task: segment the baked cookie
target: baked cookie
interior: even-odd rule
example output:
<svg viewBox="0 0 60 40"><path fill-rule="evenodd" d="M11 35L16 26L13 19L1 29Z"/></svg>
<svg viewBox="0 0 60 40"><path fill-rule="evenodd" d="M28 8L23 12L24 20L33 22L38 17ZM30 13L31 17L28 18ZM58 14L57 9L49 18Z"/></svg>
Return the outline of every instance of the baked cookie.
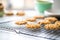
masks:
<svg viewBox="0 0 60 40"><path fill-rule="evenodd" d="M15 15L20 16L24 16L26 14L23 12L17 12L17 14Z"/></svg>
<svg viewBox="0 0 60 40"><path fill-rule="evenodd" d="M18 25L23 25L27 23L26 21L18 21L14 23Z"/></svg>
<svg viewBox="0 0 60 40"><path fill-rule="evenodd" d="M34 18L39 19L43 19L45 17L43 16L34 16Z"/></svg>
<svg viewBox="0 0 60 40"><path fill-rule="evenodd" d="M26 28L32 29L36 29L40 28L40 24L26 24Z"/></svg>
<svg viewBox="0 0 60 40"><path fill-rule="evenodd" d="M38 24L48 24L52 23L48 20L41 20L43 21L39 21Z"/></svg>
<svg viewBox="0 0 60 40"><path fill-rule="evenodd" d="M25 20L32 22L36 21L36 19L34 18L28 18Z"/></svg>
<svg viewBox="0 0 60 40"><path fill-rule="evenodd" d="M45 20L50 20L48 21L54 22L58 20L56 17L49 17L45 18Z"/></svg>
<svg viewBox="0 0 60 40"><path fill-rule="evenodd" d="M59 26L55 24L47 24L43 27L47 30L58 30L59 28Z"/></svg>
<svg viewBox="0 0 60 40"><path fill-rule="evenodd" d="M59 30L60 28L60 21L56 21L55 24L59 26Z"/></svg>
<svg viewBox="0 0 60 40"><path fill-rule="evenodd" d="M12 16L15 15L11 12L9 12L4 15L8 16Z"/></svg>
<svg viewBox="0 0 60 40"><path fill-rule="evenodd" d="M60 21L56 21L55 24L57 24L60 28Z"/></svg>

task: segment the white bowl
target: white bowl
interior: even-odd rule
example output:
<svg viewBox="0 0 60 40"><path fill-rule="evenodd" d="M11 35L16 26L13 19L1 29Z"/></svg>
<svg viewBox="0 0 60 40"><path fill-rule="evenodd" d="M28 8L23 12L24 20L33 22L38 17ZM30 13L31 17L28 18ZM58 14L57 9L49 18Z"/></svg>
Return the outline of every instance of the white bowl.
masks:
<svg viewBox="0 0 60 40"><path fill-rule="evenodd" d="M46 10L44 13L45 16L56 16L56 17L60 16L60 12L59 11L55 11L51 9L50 10Z"/></svg>

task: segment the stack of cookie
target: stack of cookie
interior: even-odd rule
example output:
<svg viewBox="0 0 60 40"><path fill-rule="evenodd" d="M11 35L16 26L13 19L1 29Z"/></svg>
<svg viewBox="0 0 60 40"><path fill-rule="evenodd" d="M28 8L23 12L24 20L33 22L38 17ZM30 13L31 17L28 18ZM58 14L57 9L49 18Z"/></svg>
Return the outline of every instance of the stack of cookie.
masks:
<svg viewBox="0 0 60 40"><path fill-rule="evenodd" d="M0 3L0 16L1 18L4 14L4 7L2 3Z"/></svg>
<svg viewBox="0 0 60 40"><path fill-rule="evenodd" d="M0 11L3 11L4 9L4 7L2 3L0 3Z"/></svg>

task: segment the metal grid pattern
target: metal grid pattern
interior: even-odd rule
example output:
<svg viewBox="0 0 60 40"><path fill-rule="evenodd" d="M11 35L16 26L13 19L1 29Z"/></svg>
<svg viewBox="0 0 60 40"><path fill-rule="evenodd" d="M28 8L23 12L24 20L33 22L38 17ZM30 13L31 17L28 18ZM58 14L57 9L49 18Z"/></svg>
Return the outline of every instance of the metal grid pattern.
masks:
<svg viewBox="0 0 60 40"><path fill-rule="evenodd" d="M24 24L22 28L22 26L20 27L15 27L17 26L13 27L13 24L12 26L10 22L8 23L6 23L0 24L0 28L2 28L3 30L3 27L5 31L7 28L8 32L9 30L12 31L16 32L18 34L22 34L32 36L36 37L40 37L53 40L60 40L60 30L58 31L50 31L52 30L48 31L50 30L45 30L43 27L39 29L35 30L31 30L24 27ZM17 30L18 30L18 31L17 32Z"/></svg>

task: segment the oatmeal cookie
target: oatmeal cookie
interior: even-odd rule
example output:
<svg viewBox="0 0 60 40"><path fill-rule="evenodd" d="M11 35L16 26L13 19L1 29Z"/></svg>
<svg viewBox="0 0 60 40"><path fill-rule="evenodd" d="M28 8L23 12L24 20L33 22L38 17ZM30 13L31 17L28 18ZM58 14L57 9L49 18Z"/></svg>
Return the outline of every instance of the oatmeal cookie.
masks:
<svg viewBox="0 0 60 40"><path fill-rule="evenodd" d="M60 26L60 21L57 21L54 23Z"/></svg>
<svg viewBox="0 0 60 40"><path fill-rule="evenodd" d="M17 14L15 15L20 16L24 16L26 14L23 12L17 12Z"/></svg>
<svg viewBox="0 0 60 40"><path fill-rule="evenodd" d="M25 20L32 22L36 21L36 19L34 18L28 18Z"/></svg>
<svg viewBox="0 0 60 40"><path fill-rule="evenodd" d="M28 22L24 21L18 21L16 22L15 23L15 24L20 25L26 24Z"/></svg>
<svg viewBox="0 0 60 40"><path fill-rule="evenodd" d="M55 24L47 24L43 27L47 30L58 30L59 28L60 27Z"/></svg>
<svg viewBox="0 0 60 40"><path fill-rule="evenodd" d="M48 20L41 20L43 21L39 21L38 24L48 24L52 23Z"/></svg>
<svg viewBox="0 0 60 40"><path fill-rule="evenodd" d="M45 17L43 16L34 16L34 18L39 19L43 19Z"/></svg>
<svg viewBox="0 0 60 40"><path fill-rule="evenodd" d="M32 29L36 29L40 28L40 24L26 24L26 28Z"/></svg>
<svg viewBox="0 0 60 40"><path fill-rule="evenodd" d="M54 22L58 20L56 17L49 17L45 18L45 20L50 20L48 21Z"/></svg>
<svg viewBox="0 0 60 40"><path fill-rule="evenodd" d="M9 12L5 14L7 15L5 16L11 16L15 15L11 12Z"/></svg>
<svg viewBox="0 0 60 40"><path fill-rule="evenodd" d="M60 28L60 21L56 21L55 24L59 26L59 30Z"/></svg>

